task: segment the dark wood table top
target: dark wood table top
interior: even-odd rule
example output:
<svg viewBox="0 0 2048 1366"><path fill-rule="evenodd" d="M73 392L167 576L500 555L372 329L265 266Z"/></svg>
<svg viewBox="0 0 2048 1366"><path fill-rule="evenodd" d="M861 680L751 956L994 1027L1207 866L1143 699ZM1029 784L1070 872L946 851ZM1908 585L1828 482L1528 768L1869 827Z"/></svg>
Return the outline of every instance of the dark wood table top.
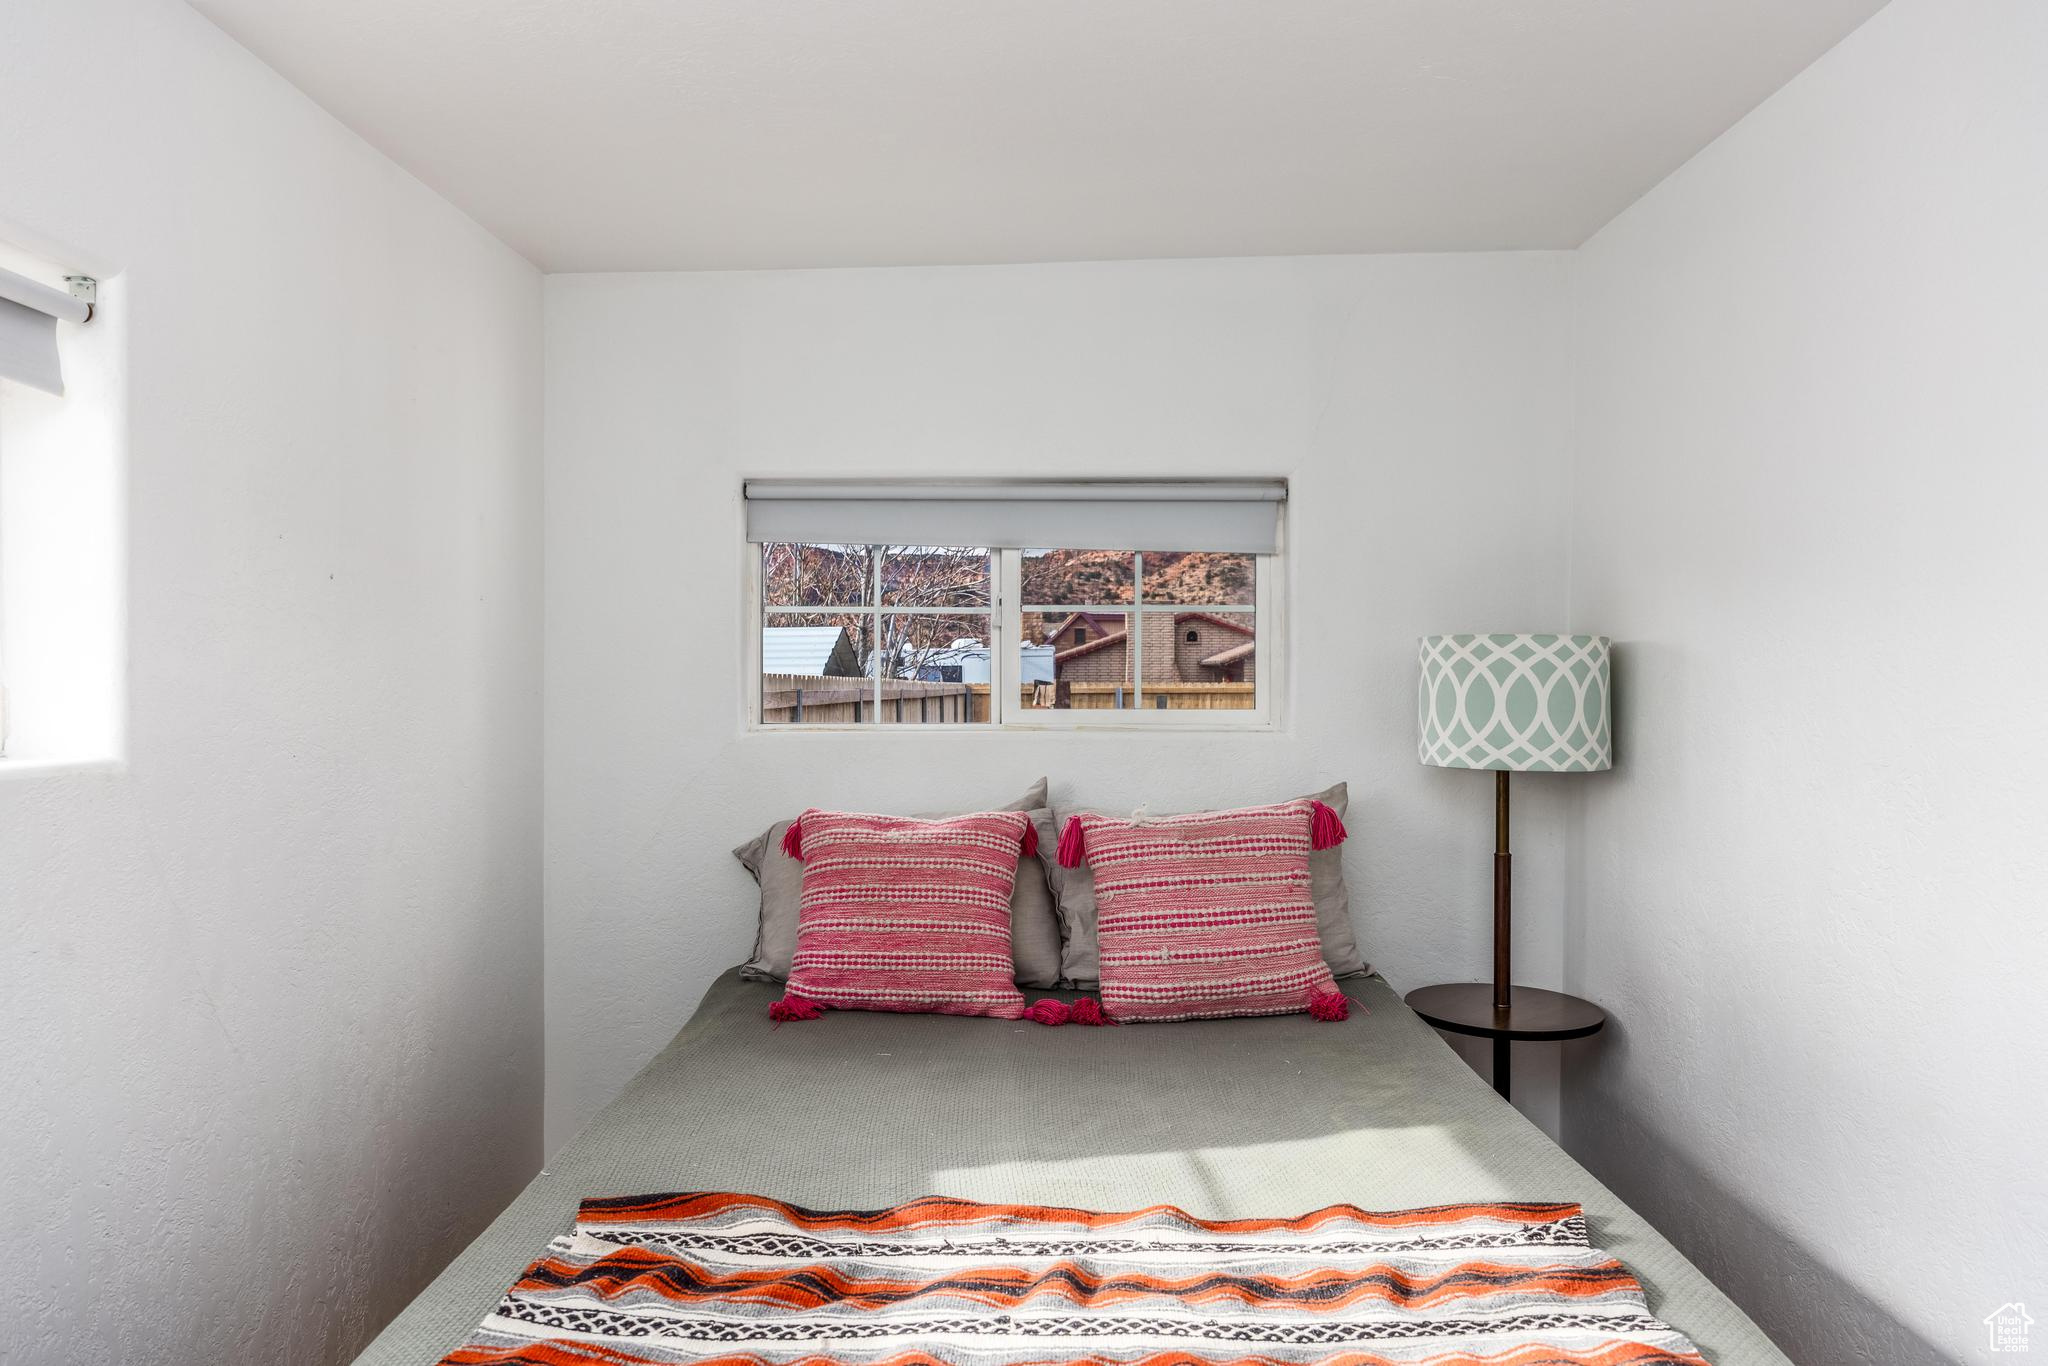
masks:
<svg viewBox="0 0 2048 1366"><path fill-rule="evenodd" d="M1604 1012L1597 1006L1580 998L1539 988L1512 986L1509 1010L1498 1011L1493 1007L1491 982L1432 985L1414 990L1405 997L1406 1003L1434 1027L1474 1036L1520 1040L1564 1040L1587 1036L1600 1030L1605 1022Z"/></svg>

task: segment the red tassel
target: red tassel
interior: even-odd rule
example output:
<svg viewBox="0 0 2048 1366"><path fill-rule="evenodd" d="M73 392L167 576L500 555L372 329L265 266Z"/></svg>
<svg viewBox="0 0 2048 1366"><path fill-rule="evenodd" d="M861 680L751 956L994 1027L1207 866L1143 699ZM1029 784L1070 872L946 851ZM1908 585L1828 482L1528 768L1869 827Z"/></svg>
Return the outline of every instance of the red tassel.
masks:
<svg viewBox="0 0 2048 1366"><path fill-rule="evenodd" d="M800 817L788 824L781 844L782 852L789 858L800 861L803 859L802 846L802 818Z"/></svg>
<svg viewBox="0 0 2048 1366"><path fill-rule="evenodd" d="M1329 991L1311 993L1308 1010L1312 1017L1320 1021L1338 1022L1349 1019L1350 1009L1349 998L1340 992Z"/></svg>
<svg viewBox="0 0 2048 1366"><path fill-rule="evenodd" d="M814 1002L796 995L785 995L785 997L771 1004L768 1014L770 1019L778 1024L795 1021L809 1021L819 1019L824 1009Z"/></svg>
<svg viewBox="0 0 2048 1366"><path fill-rule="evenodd" d="M1039 839L1035 822L1028 819L1021 840L1021 856L1026 858L1036 856L1039 846Z"/></svg>
<svg viewBox="0 0 2048 1366"><path fill-rule="evenodd" d="M1346 839L1348 833L1341 819L1332 808L1320 801L1312 801L1311 846L1313 850L1323 850L1335 847Z"/></svg>
<svg viewBox="0 0 2048 1366"><path fill-rule="evenodd" d="M1079 867L1083 861L1084 851L1083 844L1084 838L1081 820L1078 816L1072 816L1064 826L1056 848L1056 858L1060 866L1071 869Z"/></svg>
<svg viewBox="0 0 2048 1366"><path fill-rule="evenodd" d="M1042 1025L1053 1026L1064 1025L1070 1021L1073 1011L1069 1005L1058 1000L1048 998L1034 1003L1025 1009L1024 1017Z"/></svg>
<svg viewBox="0 0 2048 1366"><path fill-rule="evenodd" d="M1072 1004L1069 1017L1070 1022L1077 1025L1102 1026L1110 1023L1103 1012L1100 1002L1094 998L1083 997Z"/></svg>

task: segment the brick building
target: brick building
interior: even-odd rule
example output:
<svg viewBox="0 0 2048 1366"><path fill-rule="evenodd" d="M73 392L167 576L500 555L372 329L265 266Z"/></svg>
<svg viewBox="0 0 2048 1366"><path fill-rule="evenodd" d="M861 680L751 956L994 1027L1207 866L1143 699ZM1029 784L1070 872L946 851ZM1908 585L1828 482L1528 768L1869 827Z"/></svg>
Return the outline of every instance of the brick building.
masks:
<svg viewBox="0 0 2048 1366"><path fill-rule="evenodd" d="M1144 671L1147 683L1254 682L1254 634L1248 612L1242 619L1201 611L1149 611L1142 613ZM1076 683L1132 683L1132 658L1126 614L1074 613L1056 625L1045 638L1054 647L1055 678Z"/></svg>

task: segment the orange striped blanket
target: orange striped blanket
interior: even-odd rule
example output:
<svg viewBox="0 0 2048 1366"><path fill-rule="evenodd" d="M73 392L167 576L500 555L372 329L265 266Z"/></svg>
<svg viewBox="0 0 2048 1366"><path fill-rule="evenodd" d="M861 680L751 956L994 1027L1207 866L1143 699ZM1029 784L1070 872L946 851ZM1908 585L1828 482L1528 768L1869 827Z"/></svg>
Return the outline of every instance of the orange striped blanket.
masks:
<svg viewBox="0 0 2048 1366"><path fill-rule="evenodd" d="M931 1197L876 1211L818 1212L747 1194L685 1193L584 1201L574 1233L556 1238L445 1366L1031 1366L1058 1363L1142 1366L1642 1366L1705 1363L1687 1339L1649 1314L1642 1287L1620 1263L1591 1246L1577 1204L1477 1203L1378 1213L1339 1204L1292 1219L1202 1220L1167 1205L1117 1214Z"/></svg>

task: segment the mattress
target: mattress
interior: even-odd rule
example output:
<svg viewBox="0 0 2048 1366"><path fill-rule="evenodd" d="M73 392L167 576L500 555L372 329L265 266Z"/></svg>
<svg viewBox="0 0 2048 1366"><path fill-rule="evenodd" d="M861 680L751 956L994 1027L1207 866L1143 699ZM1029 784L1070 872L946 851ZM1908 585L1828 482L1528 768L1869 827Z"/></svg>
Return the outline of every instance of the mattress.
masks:
<svg viewBox="0 0 2048 1366"><path fill-rule="evenodd" d="M1626 1263L1647 1289L1650 1308L1723 1366L1788 1363L1753 1323L1654 1230L1479 1079L1377 976L1343 984L1367 1009L1338 1024L1296 1016L1102 1028L1048 1028L1025 1021L847 1012L773 1028L765 1016L780 987L741 980L735 970L722 976L675 1039L357 1359L359 1366L421 1366L454 1349L554 1235L569 1230L582 1197L699 1189L757 1193L814 1208L877 1208L927 1194L1116 1210L1168 1202L1204 1218L1285 1216L1344 1201L1378 1210L1476 1200L1573 1201L1583 1204L1595 1243Z"/></svg>

